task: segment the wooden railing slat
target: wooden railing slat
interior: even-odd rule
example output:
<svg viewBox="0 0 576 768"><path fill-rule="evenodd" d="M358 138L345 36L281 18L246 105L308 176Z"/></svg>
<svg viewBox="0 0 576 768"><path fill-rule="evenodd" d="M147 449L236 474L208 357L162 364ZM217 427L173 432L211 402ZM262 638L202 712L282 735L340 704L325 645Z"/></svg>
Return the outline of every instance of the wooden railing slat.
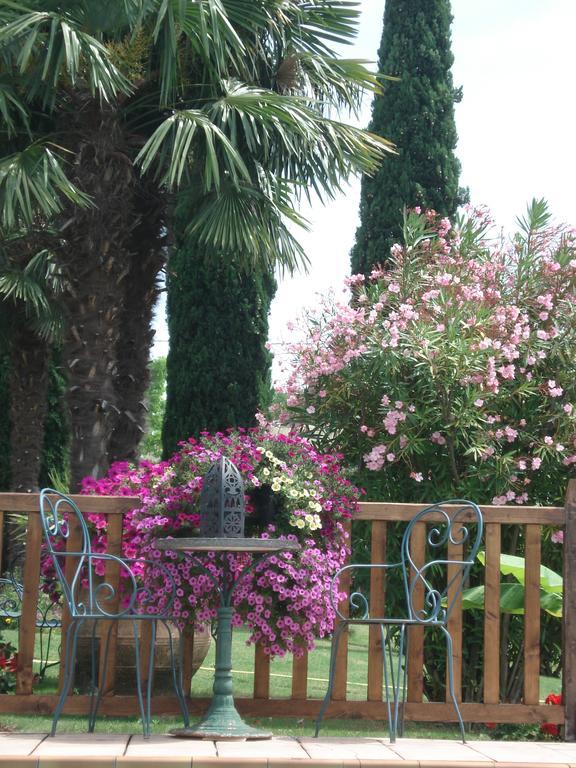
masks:
<svg viewBox="0 0 576 768"><path fill-rule="evenodd" d="M306 649L301 657L293 657L292 674L292 682L291 695L294 700L305 700L308 696L307 688L308 678L308 652Z"/></svg>
<svg viewBox="0 0 576 768"><path fill-rule="evenodd" d="M62 613L61 636L59 679L59 689L61 691L64 679L65 663L67 647L66 637L71 620L70 612L68 608L66 597L62 596ZM82 530L79 521L73 516L69 521L69 535L67 541L66 552L79 552L82 547ZM70 584L79 561L78 557L66 557L65 562L65 576L68 583Z"/></svg>
<svg viewBox="0 0 576 768"><path fill-rule="evenodd" d="M116 677L117 661L116 663L118 627L118 621L101 621L99 671L99 679L104 695L108 695L113 692ZM122 555L122 534L123 530L122 517L118 516L110 516L107 521L107 553L118 556ZM107 610L113 613L118 611L120 603L120 573L119 564L113 561L107 561L105 569L105 580L112 587L114 596L106 604ZM104 650L108 632L110 632L110 638L108 644L108 660L105 666Z"/></svg>
<svg viewBox="0 0 576 768"><path fill-rule="evenodd" d="M407 695L407 702L421 702L423 694L424 635L424 628L420 626L411 626L408 631ZM411 556L416 567L420 567L424 564L426 537L426 524L419 522L414 527L411 538L412 547ZM416 612L424 607L424 589L422 583L418 583L413 590L413 602Z"/></svg>
<svg viewBox="0 0 576 768"><path fill-rule="evenodd" d="M185 695L189 695L191 689L193 673L194 634L194 629L192 625L187 625L182 632L181 640L182 646L182 684ZM175 653L181 650L175 645ZM177 639L176 634L174 639Z"/></svg>
<svg viewBox="0 0 576 768"><path fill-rule="evenodd" d="M563 548L564 552L563 577L563 615L562 619L563 633L562 690L565 713L565 741L576 741L576 612L573 608L576 604L576 569L574 565L576 561L576 479L571 479L568 484L565 507L566 519Z"/></svg>
<svg viewBox="0 0 576 768"><path fill-rule="evenodd" d="M19 633L18 661L16 677L16 692L20 694L32 694L33 684L33 665L40 576L40 568L42 537L42 529L39 515L30 515L27 522L26 543L26 556L23 574L23 591L22 612L20 620Z"/></svg>
<svg viewBox="0 0 576 768"><path fill-rule="evenodd" d="M448 619L447 628L452 638L452 653L454 684L454 688L457 701L462 701L462 601L460 595L454 604L450 615ZM449 541L447 549L447 560L463 560L463 545ZM460 584L458 577L453 585L449 586L447 596L448 604L451 604ZM447 569L448 584L462 567L450 564ZM448 682L448 667L446 673L446 701L451 701Z"/></svg>
<svg viewBox="0 0 576 768"><path fill-rule="evenodd" d="M516 524L525 524L527 520L535 524L563 526L565 518L563 507L494 506L480 506L485 523ZM423 503L360 502L358 512L354 515L354 520L384 520L409 522L417 512L421 511L427 504ZM459 518L462 522L475 520L472 513L464 514ZM460 508L455 505L446 505L447 511L455 511ZM442 521L442 517L430 515L429 521Z"/></svg>
<svg viewBox="0 0 576 768"><path fill-rule="evenodd" d="M382 647L382 634L378 626L370 626L369 631L368 663L367 696L369 701L377 701L382 700L383 667L384 651ZM375 617L383 617L385 608L385 574L384 569L372 569L370 580L370 616ZM386 563L387 536L387 523L383 521L376 521L372 524L371 539L371 563L376 564Z"/></svg>
<svg viewBox="0 0 576 768"><path fill-rule="evenodd" d="M524 627L524 704L539 704L540 643L540 575L541 553L541 526L528 524L525 529L525 604Z"/></svg>
<svg viewBox="0 0 576 768"><path fill-rule="evenodd" d="M348 630L347 628L342 631L339 643L335 666L335 675L332 696L332 700L339 701L344 701L347 697L348 644ZM340 581L339 588L349 594L350 589L350 573L348 570ZM344 616L348 616L349 608L349 603L348 598L344 598L340 604L340 611ZM351 525L349 521L345 524L345 529L348 536L348 541L351 545Z"/></svg>
<svg viewBox="0 0 576 768"><path fill-rule="evenodd" d="M270 656L264 652L263 647L259 642L255 647L254 674L254 699L270 699Z"/></svg>
<svg viewBox="0 0 576 768"><path fill-rule="evenodd" d="M488 523L485 528L486 546L485 587L484 636L484 702L489 705L498 703L500 695L500 580L501 525L493 523Z"/></svg>

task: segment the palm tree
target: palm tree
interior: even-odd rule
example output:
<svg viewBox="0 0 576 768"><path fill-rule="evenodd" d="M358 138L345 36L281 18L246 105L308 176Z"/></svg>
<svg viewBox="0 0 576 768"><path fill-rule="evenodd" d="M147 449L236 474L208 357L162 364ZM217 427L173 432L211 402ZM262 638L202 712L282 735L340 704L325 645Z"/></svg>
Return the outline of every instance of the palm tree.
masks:
<svg viewBox="0 0 576 768"><path fill-rule="evenodd" d="M163 438L165 455L169 455L180 441L207 429L213 431L229 426L252 426L258 406L262 380L269 373L270 357L262 354L267 332L267 318L275 286L272 265L259 266L245 254L245 243L238 243L239 251L232 253L200 243L188 223L196 221L206 199L186 189L180 192L173 225L175 243L168 269L168 321L171 343L167 363L167 399ZM226 112L218 124L234 142L254 179L267 171L284 182L291 208L298 193L313 184L330 196L347 170L342 164L331 177L331 167L323 164L315 149L307 146L304 152L292 153L283 145L283 124L278 119L278 109L291 102L283 97L287 93L300 100L291 103L303 128L312 113L328 118L332 112L356 112L366 75L359 63L339 61L331 49L334 42L347 43L355 36L357 13L346 3L306 4L290 5L288 12L294 15L280 24L270 24L257 35L239 32L247 50L253 51L256 64L250 72L239 73L231 62L228 73ZM211 95L204 83L193 106L201 108L207 97L216 103L224 98L221 83L215 83ZM273 123L265 126L266 110L273 110ZM204 362L199 373L191 363L194 359ZM191 190L200 186L197 178L189 181ZM317 12L323 13L320 25ZM288 138L294 142L293 130Z"/></svg>
<svg viewBox="0 0 576 768"><path fill-rule="evenodd" d="M150 174L159 193L193 181L198 200L190 231L200 244L226 252L238 252L246 262L280 263L292 269L304 256L285 221L301 221L293 211L294 196L307 185L329 195L350 172L372 172L387 146L384 141L331 119L309 101L334 93L329 103L358 100L362 87L374 87L374 78L357 62L338 62L327 56L321 29L331 18L333 30L325 38L348 37L351 13L345 0L179 0L110 0L96 4L83 0L32 0L28 3L0 0L0 108L5 125L0 162L0 198L6 227L48 215L57 230L59 262L67 283L63 301L67 322L64 349L69 385L67 399L71 417L73 486L86 474L100 475L107 470L108 450L120 410L117 389L121 319L133 260L134 236L143 217L137 214L141 172ZM278 50L288 40L300 40L302 53L292 65L289 46L282 78L290 69L311 86L308 100L293 95L289 77L283 93L251 85L278 54L268 60L265 45ZM49 173L42 178L36 166L9 166L12 155L33 152ZM36 183L35 194L22 194L22 189ZM242 148L254 154L247 161Z"/></svg>

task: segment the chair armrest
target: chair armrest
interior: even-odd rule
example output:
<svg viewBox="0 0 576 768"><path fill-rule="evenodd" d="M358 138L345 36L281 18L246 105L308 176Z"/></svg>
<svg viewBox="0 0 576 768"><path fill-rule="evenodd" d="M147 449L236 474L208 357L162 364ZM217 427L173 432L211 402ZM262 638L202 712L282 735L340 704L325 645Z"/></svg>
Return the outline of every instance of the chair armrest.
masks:
<svg viewBox="0 0 576 768"><path fill-rule="evenodd" d="M347 596L343 591L338 591L337 586L343 575L347 578L355 571L373 571L378 570L387 571L398 568L402 569L404 565L400 562L395 563L375 564L370 563L364 564L349 564L344 566L336 572L332 580L330 594L331 602L337 617L343 620L348 620L349 616L344 615L340 609L340 605L345 598L348 597L348 604L353 608L362 611L362 614L354 620L361 621L376 617L370 617L369 608L369 601L366 595L359 591L350 592Z"/></svg>

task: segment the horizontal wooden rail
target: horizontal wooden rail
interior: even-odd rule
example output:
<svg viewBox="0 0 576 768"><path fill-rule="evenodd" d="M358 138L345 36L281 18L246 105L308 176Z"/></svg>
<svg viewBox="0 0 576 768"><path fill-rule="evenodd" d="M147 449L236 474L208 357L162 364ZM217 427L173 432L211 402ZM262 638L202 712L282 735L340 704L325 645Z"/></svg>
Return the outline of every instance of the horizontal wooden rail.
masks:
<svg viewBox="0 0 576 768"><path fill-rule="evenodd" d="M540 544L542 525L565 528L566 553L576 558L576 481L570 481L566 507L484 506L486 565L485 573L486 609L482 617L485 646L481 655L483 666L483 702L461 702L463 719L470 722L556 723L566 725L566 739L576 739L576 621L570 612L563 620L563 670L565 706L550 707L539 702L538 678L541 652L539 592ZM41 539L37 494L0 493L0 523L7 513L18 513L28 517L23 608L21 620L17 694L0 694L0 713L51 713L58 696L34 693L33 663ZM526 568L524 656L524 696L520 704L502 703L500 696L500 676L499 637L501 630L498 594L500 578L499 563L502 546L502 526L518 526L526 548ZM257 648L255 654L254 696L237 700L239 711L245 715L316 717L321 701L309 696L309 655L294 660L292 667L291 693L289 698L275 698L269 658ZM341 644L334 697L327 710L327 717L362 717L382 720L386 719L386 705L382 698L383 659L379 632L371 630L366 651L369 655L365 700L348 700L348 669L345 642ZM419 628L411 634L408 659L408 686L405 716L407 720L455 722L456 715L451 702L423 700L423 667L425 660L425 633ZM353 538L356 520L372 523L371 557L374 562L386 562L387 551L393 543L390 524L409 521L425 504L362 502L351 524ZM110 550L121 552L122 515L141 504L138 497L118 496L73 496L85 515L102 514L110 518ZM116 641L113 635L109 669L100 669L101 682L107 691L101 706L103 715L135 715L138 711L136 696L114 694L116 663ZM463 649L463 612L458 602L451 618L450 629L455 639L457 694L462 699L460 672L467 661ZM387 588L383 573L379 572L372 576L370 601L373 611L382 612ZM153 696L153 713L177 714L179 706L173 696ZM64 712L80 714L89 712L89 697L79 694L68 697ZM576 605L576 576L565 566L564 605ZM192 697L190 701L191 714L197 714L205 710L208 699ZM118 569L109 567L107 577L113 586L117 586ZM191 672L188 662L185 676L189 681ZM425 544L422 529L421 548Z"/></svg>

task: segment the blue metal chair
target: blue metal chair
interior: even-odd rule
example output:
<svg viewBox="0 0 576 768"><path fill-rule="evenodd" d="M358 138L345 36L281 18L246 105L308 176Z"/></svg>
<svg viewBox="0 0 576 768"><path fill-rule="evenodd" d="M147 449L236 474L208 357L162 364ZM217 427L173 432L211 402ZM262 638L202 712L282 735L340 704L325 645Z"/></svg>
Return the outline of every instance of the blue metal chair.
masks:
<svg viewBox="0 0 576 768"><path fill-rule="evenodd" d="M50 602L37 608L36 627L39 633L40 643L40 657L38 674L39 678L43 678L47 668L59 664L59 660L53 661L49 659L53 630L61 627L61 618L58 613L58 607ZM10 571L0 581L0 618L12 620L18 624L21 618L23 594L24 590L22 583L17 579L14 573ZM45 641L44 632L48 633Z"/></svg>
<svg viewBox="0 0 576 768"><path fill-rule="evenodd" d="M391 743L395 742L398 731L401 697L404 702L407 670L403 664L406 647L406 628L411 626L432 627L439 629L445 637L447 653L448 689L458 718L463 742L465 738L464 725L454 688L453 643L447 622L458 599L480 546L483 524L481 511L475 503L464 500L452 500L432 505L417 513L407 526L403 535L399 562L386 564L348 565L337 571L332 583L332 597L337 616L337 622L332 641L328 688L316 721L315 736L318 736L322 720L332 696L338 647L343 631L353 625L380 626L384 659L384 681L390 739ZM339 581L346 572L357 571L368 575L372 569L381 569L387 574L394 571L400 575L403 609L399 616L370 616L369 601L365 594L353 591L349 596L351 615L346 616L341 612L337 598ZM413 536L418 524L426 524L425 556L422 564L416 565L414 558ZM462 559L449 559L448 548L450 544L455 546L462 545ZM398 655L395 663L393 650Z"/></svg>
<svg viewBox="0 0 576 768"><path fill-rule="evenodd" d="M179 628L170 623L173 618L170 613L176 594L176 587L172 573L163 564L140 558L123 558L110 554L92 552L90 534L85 520L76 504L68 497L47 487L40 492L40 512L47 548L52 559L71 621L66 631L66 647L62 690L53 717L51 736L55 735L58 721L73 680L79 631L86 622L92 622L91 685L92 698L88 721L88 731L93 731L103 691L97 680L96 647L95 629L98 621L110 622L105 640L99 651L103 654L102 669L106 669L113 621L132 621L135 645L135 658L137 694L145 739L150 736L151 702L157 622L162 622L168 633L173 683L185 724L190 723L182 685L182 646ZM151 622L151 648L145 694L142 683L139 625L144 622ZM162 601L158 593L145 588L135 571L136 567L151 567L158 578L162 580L162 591L167 597ZM121 594L99 574L106 565L113 565L123 586ZM66 542L74 525L78 525L81 533L81 545L78 551L66 551ZM179 652L175 651L172 631L175 627L178 637Z"/></svg>

